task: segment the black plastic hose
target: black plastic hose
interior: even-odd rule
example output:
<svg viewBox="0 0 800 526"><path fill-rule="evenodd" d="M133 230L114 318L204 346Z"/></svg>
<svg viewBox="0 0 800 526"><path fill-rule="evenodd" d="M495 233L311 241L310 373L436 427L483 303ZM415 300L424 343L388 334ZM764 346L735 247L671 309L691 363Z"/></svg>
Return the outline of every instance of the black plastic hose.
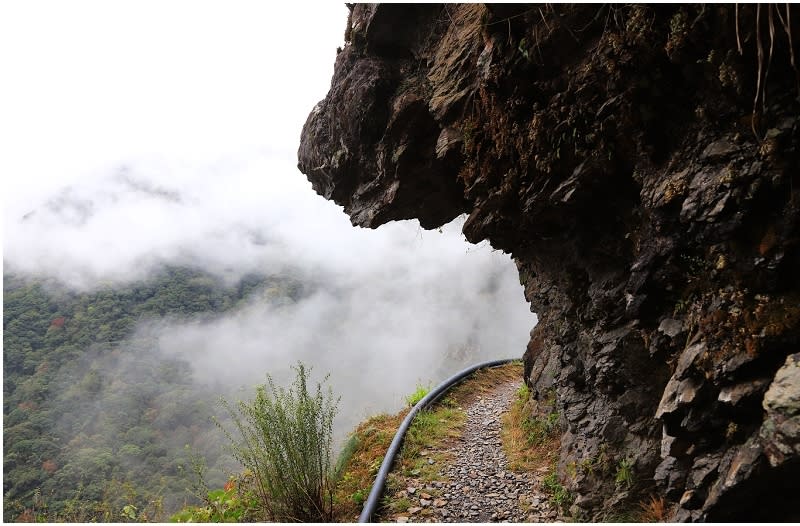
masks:
<svg viewBox="0 0 800 526"><path fill-rule="evenodd" d="M384 488L386 479L390 471L396 455L399 451L406 433L417 413L435 402L451 388L476 371L482 369L500 366L520 360L517 358L497 360L479 363L457 373L440 384L432 390L412 408L399 427L388 449L358 520L359 523L369 523L377 507Z"/></svg>

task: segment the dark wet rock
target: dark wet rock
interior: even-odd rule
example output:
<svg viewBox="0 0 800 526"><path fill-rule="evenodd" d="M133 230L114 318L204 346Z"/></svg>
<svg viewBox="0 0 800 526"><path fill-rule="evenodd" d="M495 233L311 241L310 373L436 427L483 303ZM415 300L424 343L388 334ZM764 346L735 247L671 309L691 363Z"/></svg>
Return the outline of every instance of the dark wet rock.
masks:
<svg viewBox="0 0 800 526"><path fill-rule="evenodd" d="M664 318L660 323L658 327L658 332L662 333L671 338L674 338L680 334L684 333L684 327L681 321L670 318Z"/></svg>
<svg viewBox="0 0 800 526"><path fill-rule="evenodd" d="M742 402L757 396L762 395L764 390L769 383L769 379L765 378L760 378L751 381L724 387L719 391L718 400L723 403L735 406Z"/></svg>
<svg viewBox="0 0 800 526"><path fill-rule="evenodd" d="M778 371L772 383L763 398L763 405L766 415L759 436L764 448L766 456L771 466L776 467L788 461L794 461L800 454L800 353L788 356L785 363Z"/></svg>
<svg viewBox="0 0 800 526"><path fill-rule="evenodd" d="M342 205L354 224L374 228L393 219L416 218L428 229L467 213L463 231L470 242L485 240L514 257L526 297L540 320L524 353L525 379L535 400L552 402L564 425L558 473L575 497L575 516L600 519L655 492L665 493L679 520L783 520L795 516L784 503L795 498L779 489L798 481L797 415L794 411L795 368L785 360L800 348L800 178L800 130L795 76L788 59L787 38L775 38L764 111L751 120L757 80L756 10L762 21L778 7L699 5L562 5L530 6L438 5L412 6L356 4L348 26L348 42L337 58L330 93L310 114L301 139L298 164L319 194ZM624 460L632 467L635 482L628 488L615 483L614 467ZM609 465L604 474L578 474L573 467L601 458ZM734 20L738 17L742 50L738 55ZM800 16L791 16L793 34L800 34ZM451 520L467 518L454 509Z"/></svg>
<svg viewBox="0 0 800 526"><path fill-rule="evenodd" d="M727 158L733 153L739 150L739 147L726 137L718 140L708 145L703 151L701 158L711 161L716 161Z"/></svg>

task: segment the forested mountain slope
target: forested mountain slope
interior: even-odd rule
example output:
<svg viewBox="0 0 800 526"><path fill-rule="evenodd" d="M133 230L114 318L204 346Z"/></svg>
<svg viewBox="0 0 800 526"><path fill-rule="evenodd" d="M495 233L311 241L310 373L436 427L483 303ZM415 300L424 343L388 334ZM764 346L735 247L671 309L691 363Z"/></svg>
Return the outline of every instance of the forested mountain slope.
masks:
<svg viewBox="0 0 800 526"><path fill-rule="evenodd" d="M7 520L17 520L25 509L37 509L41 517L117 520L123 505L130 504L142 509L174 511L191 495L186 491L195 480L191 457L208 459L208 483L217 484L224 482L226 468L234 468L224 454L224 441L209 418L215 413L219 387L208 388L192 378L191 365L186 359L162 353L156 332L142 328L162 320L210 320L249 301L292 302L304 294L304 285L290 278L249 275L230 286L201 271L170 266L146 281L125 285L108 284L93 291L76 292L54 281L6 273L4 277L3 344L4 395L4 515ZM226 356L219 356L219 366L224 368Z"/></svg>

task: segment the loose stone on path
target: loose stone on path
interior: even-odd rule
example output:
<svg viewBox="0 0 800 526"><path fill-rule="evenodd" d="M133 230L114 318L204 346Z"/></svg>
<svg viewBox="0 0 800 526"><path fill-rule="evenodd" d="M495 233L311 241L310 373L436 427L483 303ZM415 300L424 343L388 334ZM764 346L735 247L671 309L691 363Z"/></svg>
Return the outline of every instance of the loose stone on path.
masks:
<svg viewBox="0 0 800 526"><path fill-rule="evenodd" d="M515 381L499 385L493 392L477 399L465 409L467 417L462 437L450 450L453 460L442 467L440 474L449 480L434 484L440 494L431 499L429 493L414 495L416 488L406 488L413 507L404 514L393 519L398 522L551 522L558 519L558 513L549 503L547 497L538 488L542 473L513 473L508 466L508 461L503 451L500 435L501 424L500 415L508 410L519 383Z"/></svg>

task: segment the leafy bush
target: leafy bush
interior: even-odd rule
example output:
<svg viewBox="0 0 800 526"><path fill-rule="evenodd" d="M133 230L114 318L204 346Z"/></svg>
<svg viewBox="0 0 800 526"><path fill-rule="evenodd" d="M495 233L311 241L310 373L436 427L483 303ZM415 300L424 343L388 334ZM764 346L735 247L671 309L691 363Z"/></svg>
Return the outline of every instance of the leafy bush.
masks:
<svg viewBox="0 0 800 526"><path fill-rule="evenodd" d="M268 385L257 386L255 399L251 402L240 401L234 409L226 400L222 401L241 437L238 441L225 428L218 424L230 441L232 454L244 467L253 473L255 490L267 520L285 522L293 521L312 522L332 519L333 495L333 482L331 453L333 421L337 410L338 399L334 400L330 387L325 394L321 384L317 384L315 392L309 392L307 384L310 371L301 362L295 368L296 378L289 389L276 386L271 377L267 375Z"/></svg>
<svg viewBox="0 0 800 526"><path fill-rule="evenodd" d="M171 516L169 521L178 523L195 522L244 522L252 517L248 515L259 506L247 473L237 479L231 478L224 488L211 491L204 498L205 506L193 506L187 507ZM135 515L129 518L136 519Z"/></svg>
<svg viewBox="0 0 800 526"><path fill-rule="evenodd" d="M557 473L555 469L552 469L542 480L542 487L549 495L549 499L551 503L562 510L566 510L568 506L572 503L573 497L569 491L559 482Z"/></svg>
<svg viewBox="0 0 800 526"><path fill-rule="evenodd" d="M369 493L367 489L363 488L353 493L351 496L352 501L357 505L360 506L365 502L367 497Z"/></svg>

